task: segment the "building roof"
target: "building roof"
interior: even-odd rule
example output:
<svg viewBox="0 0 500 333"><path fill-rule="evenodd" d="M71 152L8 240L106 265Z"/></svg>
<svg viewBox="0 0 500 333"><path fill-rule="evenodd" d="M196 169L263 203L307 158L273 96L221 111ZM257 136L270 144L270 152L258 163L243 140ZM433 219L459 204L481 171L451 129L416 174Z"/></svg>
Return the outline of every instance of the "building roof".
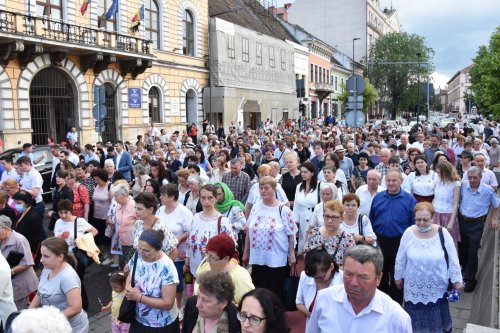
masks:
<svg viewBox="0 0 500 333"><path fill-rule="evenodd" d="M474 65L475 64L471 64L456 72L447 83L449 85L455 78L461 74L468 73Z"/></svg>
<svg viewBox="0 0 500 333"><path fill-rule="evenodd" d="M288 40L298 42L278 21L276 17L271 13L256 0L209 0L209 17L216 17L254 31L282 40ZM242 8L238 11L221 14L219 14L238 7Z"/></svg>

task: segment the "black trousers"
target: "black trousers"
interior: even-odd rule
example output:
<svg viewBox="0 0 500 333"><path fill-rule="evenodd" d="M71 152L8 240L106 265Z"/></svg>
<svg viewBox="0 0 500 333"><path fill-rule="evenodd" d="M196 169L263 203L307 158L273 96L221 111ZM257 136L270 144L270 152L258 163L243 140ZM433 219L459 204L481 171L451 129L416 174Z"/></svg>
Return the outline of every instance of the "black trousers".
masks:
<svg viewBox="0 0 500 333"><path fill-rule="evenodd" d="M290 266L287 264L286 266L273 268L263 265L252 265L252 271L251 275L253 284L257 288L265 288L270 290L276 294L281 301L283 295L282 291L284 283L286 277L290 275Z"/></svg>
<svg viewBox="0 0 500 333"><path fill-rule="evenodd" d="M398 289L395 284L394 275L395 261L397 253L399 248L401 237L393 238L386 237L382 236L377 236L377 241L383 254L384 258L383 274L382 279L379 286L379 289L389 295L392 299L402 305L403 299L403 291Z"/></svg>
<svg viewBox="0 0 500 333"><path fill-rule="evenodd" d="M466 222L460 213L458 217L461 239L461 240L458 244L459 261L462 267L464 274L464 282L476 283L476 279L475 279L478 268L478 253L483 232L484 226L484 221L472 222Z"/></svg>
<svg viewBox="0 0 500 333"><path fill-rule="evenodd" d="M79 263L77 263L76 272L81 282L81 291L82 303L82 307L86 312L88 309L88 304L89 306L88 298L84 284L84 278L86 270L86 267L82 265Z"/></svg>

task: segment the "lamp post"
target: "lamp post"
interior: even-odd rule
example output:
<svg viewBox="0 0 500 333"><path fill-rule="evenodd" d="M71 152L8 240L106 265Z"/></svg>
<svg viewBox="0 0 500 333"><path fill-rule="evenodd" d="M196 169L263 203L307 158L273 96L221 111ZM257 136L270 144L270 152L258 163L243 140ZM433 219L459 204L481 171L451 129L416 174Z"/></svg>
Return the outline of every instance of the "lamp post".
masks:
<svg viewBox="0 0 500 333"><path fill-rule="evenodd" d="M417 114L417 132L419 129L419 111L420 85L420 61L421 53L419 52L416 53L417 57L417 66L418 64L417 73Z"/></svg>
<svg viewBox="0 0 500 333"><path fill-rule="evenodd" d="M212 23L211 19L224 14L241 11L242 7L237 5L237 7L233 7L221 12L219 12L209 16L209 31L208 35L209 41L209 87L209 119L210 125L213 125L215 130L218 131L214 123L212 108L212 93L213 85L212 72L213 68L212 63L213 52L212 41L216 34L216 30ZM212 36L212 27L214 31Z"/></svg>
<svg viewBox="0 0 500 333"><path fill-rule="evenodd" d="M356 40L360 40L360 38L353 38L352 43L353 47L352 50L352 61L353 59L352 66L353 66L352 71L352 75L356 74L355 73L354 69L355 63L355 57L354 59L355 51L355 42Z"/></svg>

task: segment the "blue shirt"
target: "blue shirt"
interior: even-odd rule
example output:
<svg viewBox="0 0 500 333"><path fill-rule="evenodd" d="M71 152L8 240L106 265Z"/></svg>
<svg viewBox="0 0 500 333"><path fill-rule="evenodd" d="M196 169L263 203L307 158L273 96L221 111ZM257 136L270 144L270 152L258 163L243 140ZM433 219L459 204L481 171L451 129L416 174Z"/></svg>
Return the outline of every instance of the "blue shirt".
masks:
<svg viewBox="0 0 500 333"><path fill-rule="evenodd" d="M407 228L415 223L414 216L414 208L416 204L415 198L407 192L401 189L399 193L394 195L390 195L387 190L376 194L372 202L369 216L373 229L377 236L393 238L401 237L404 232Z"/></svg>
<svg viewBox="0 0 500 333"><path fill-rule="evenodd" d="M500 201L492 187L481 182L478 188L475 192L471 189L469 181L465 179L461 186L461 200L459 208L462 215L470 218L474 218L481 217L487 215L491 205L494 209L500 206Z"/></svg>

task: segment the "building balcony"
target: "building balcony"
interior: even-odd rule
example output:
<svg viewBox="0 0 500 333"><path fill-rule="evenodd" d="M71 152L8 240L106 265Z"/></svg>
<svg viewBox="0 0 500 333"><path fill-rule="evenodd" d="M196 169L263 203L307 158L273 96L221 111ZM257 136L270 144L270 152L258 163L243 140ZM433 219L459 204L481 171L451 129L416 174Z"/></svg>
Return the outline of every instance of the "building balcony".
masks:
<svg viewBox="0 0 500 333"><path fill-rule="evenodd" d="M314 83L311 83L311 89L313 89L317 92L329 93L333 93L335 91L334 86L333 84L316 82L312 82Z"/></svg>
<svg viewBox="0 0 500 333"><path fill-rule="evenodd" d="M7 11L0 10L0 42L4 47L0 48L0 65L5 66L11 59L18 58L21 68L26 67L33 57L45 53L50 53L55 62L61 62L69 54L75 54L80 56L84 73L89 67L94 67L94 72L99 72L113 62L121 62L122 72L136 74L141 70L135 67L151 66L154 56L152 52L152 41L142 38L99 29L80 26L45 17L39 17Z"/></svg>

